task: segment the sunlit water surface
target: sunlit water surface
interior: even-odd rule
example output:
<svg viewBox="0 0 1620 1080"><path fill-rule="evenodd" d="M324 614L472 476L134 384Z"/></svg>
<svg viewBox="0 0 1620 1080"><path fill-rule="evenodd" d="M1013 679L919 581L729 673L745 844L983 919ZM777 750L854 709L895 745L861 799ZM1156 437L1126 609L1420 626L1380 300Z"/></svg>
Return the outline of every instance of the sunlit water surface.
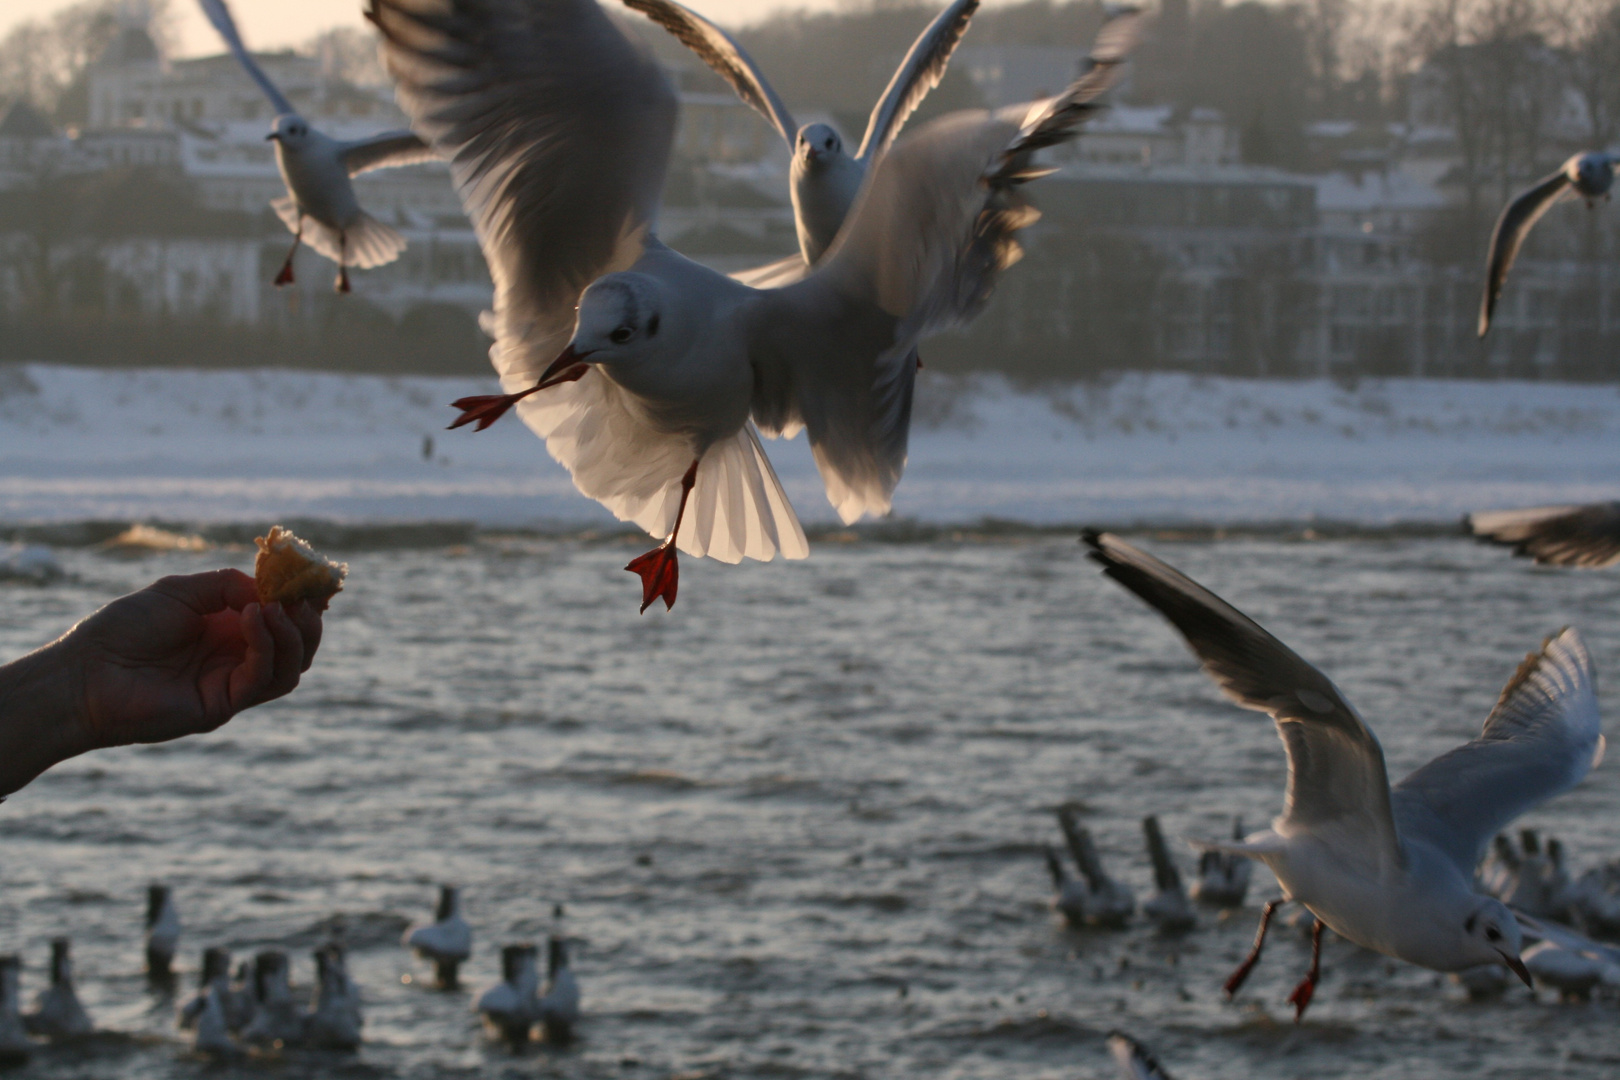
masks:
<svg viewBox="0 0 1620 1080"><path fill-rule="evenodd" d="M1274 887L1262 871L1248 908L1169 941L1139 923L1126 932L1068 932L1052 916L1041 847L1058 839L1052 808L1079 799L1112 867L1144 893L1151 880L1138 821L1156 812L1191 870L1180 837L1221 835L1235 812L1257 825L1279 809L1285 761L1268 719L1227 706L1162 622L1086 563L1071 537L996 542L820 545L807 563L727 567L687 560L678 608L637 615L625 544L523 539L438 551L349 552L351 584L332 606L320 661L297 693L202 739L95 754L57 768L0 809L0 950L25 954L25 998L42 986L47 937L73 935L82 996L108 1038L41 1052L22 1077L185 1077L211 1075L172 1028L173 1001L151 994L140 974L144 885L172 882L183 915L186 986L205 944L294 949L296 981L311 982L309 952L341 913L366 1001L366 1045L356 1056L296 1056L237 1067L265 1077L1112 1077L1102 1037L1120 1026L1149 1041L1177 1077L1612 1077L1620 1065L1620 1017L1613 1002L1568 1007L1518 990L1499 1003L1471 1005L1442 977L1329 940L1318 1002L1298 1028L1284 999L1308 961L1304 939L1285 931L1235 1004L1218 991ZM1523 652L1566 623L1582 628L1605 677L1620 667L1620 574L1546 572L1459 539L1343 542L1146 542L1321 664L1372 722L1396 777L1474 733ZM574 1045L513 1054L485 1040L468 1003L496 971L500 942L546 935L554 902L564 902L588 1016ZM72 579L51 587L4 586L4 654L34 647L101 602L163 574L248 560L244 552L113 557L63 550ZM438 881L463 883L477 940L463 993L432 993L397 938L406 921L429 911ZM1620 853L1620 782L1613 763L1529 820L1564 838L1579 867Z"/></svg>

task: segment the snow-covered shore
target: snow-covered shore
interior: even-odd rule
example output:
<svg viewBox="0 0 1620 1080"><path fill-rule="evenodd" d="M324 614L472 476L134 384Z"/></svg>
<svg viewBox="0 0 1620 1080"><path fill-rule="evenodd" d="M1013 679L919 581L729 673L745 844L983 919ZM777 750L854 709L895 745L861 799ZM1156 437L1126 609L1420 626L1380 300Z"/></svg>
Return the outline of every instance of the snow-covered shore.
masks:
<svg viewBox="0 0 1620 1080"><path fill-rule="evenodd" d="M1328 520L1372 525L1449 520L1475 508L1620 497L1620 387L1521 382L1367 381L1350 390L1326 381L1287 382L1152 375L1024 393L991 376L957 379L922 373L908 470L895 502L895 515L927 522L966 523L989 517L1031 523L1234 523ZM512 419L482 433L443 430L456 397L491 391L493 380L324 375L289 371L98 370L37 365L0 369L0 524L104 519L227 522L299 517L354 521L466 520L487 526L585 526L611 523L604 510L580 495L533 435ZM767 446L797 509L807 523L833 519L802 437Z"/></svg>

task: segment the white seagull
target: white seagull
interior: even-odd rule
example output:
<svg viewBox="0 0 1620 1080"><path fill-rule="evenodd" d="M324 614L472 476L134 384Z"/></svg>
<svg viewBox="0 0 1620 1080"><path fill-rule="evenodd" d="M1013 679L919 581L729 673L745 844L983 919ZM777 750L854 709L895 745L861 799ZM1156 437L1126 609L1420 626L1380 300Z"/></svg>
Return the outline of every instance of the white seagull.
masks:
<svg viewBox="0 0 1620 1080"><path fill-rule="evenodd" d="M1289 769L1284 813L1245 841L1208 845L1265 862L1283 888L1284 898L1267 903L1252 951L1225 985L1234 994L1258 960L1267 927L1279 903L1296 900L1316 916L1311 970L1289 998L1301 1018L1318 983L1322 924L1367 949L1440 971L1455 971L1491 962L1506 964L1529 983L1521 957L1521 928L1505 904L1474 890L1474 870L1490 837L1522 813L1577 784L1601 756L1603 741L1589 655L1573 629L1550 638L1517 669L1475 740L1432 761L1390 789L1378 740L1330 680L1245 615L1161 561L1110 535L1087 530L1083 538L1107 574L1173 622L1209 674L1238 705L1271 714L1287 752Z"/></svg>
<svg viewBox="0 0 1620 1080"><path fill-rule="evenodd" d="M51 943L50 985L36 997L33 1010L23 1016L23 1023L28 1032L55 1040L86 1035L94 1031L94 1025L77 997L72 974L69 938L55 938Z"/></svg>
<svg viewBox="0 0 1620 1080"><path fill-rule="evenodd" d="M224 1023L223 1010L226 995L230 990L230 954L225 948L214 946L204 950L196 994L181 1005L177 1012L176 1025L183 1030L195 1027L213 991L217 989L220 995L219 1003L222 1009L221 1022Z"/></svg>
<svg viewBox="0 0 1620 1080"><path fill-rule="evenodd" d="M1599 196L1607 200L1620 157L1606 153L1584 152L1572 156L1558 170L1517 195L1504 209L1494 228L1489 249L1486 281L1478 323L1478 335L1485 337L1507 275L1524 241L1537 221L1559 199L1578 195L1585 198L1590 207Z"/></svg>
<svg viewBox="0 0 1620 1080"><path fill-rule="evenodd" d="M1100 855L1088 830L1079 823L1077 810L1071 804L1059 808L1058 818L1070 852L1086 881L1087 889L1085 916L1088 924L1108 928L1119 928L1124 926L1135 909L1135 898L1129 887L1111 878L1103 866Z"/></svg>
<svg viewBox="0 0 1620 1080"><path fill-rule="evenodd" d="M146 919L146 954L148 975L154 979L163 980L171 977L171 968L181 930L181 925L170 887L162 884L149 885Z"/></svg>
<svg viewBox="0 0 1620 1080"><path fill-rule="evenodd" d="M1225 908L1242 907L1250 882L1253 863L1242 856L1206 849L1200 853L1198 879L1192 890L1193 898L1204 903ZM1245 834L1240 816L1233 821L1233 839L1241 841Z"/></svg>
<svg viewBox="0 0 1620 1080"><path fill-rule="evenodd" d="M1466 525L1478 539L1514 548L1515 555L1528 556L1541 564L1601 569L1620 561L1620 501L1575 505L1549 506L1512 510L1475 513L1467 517Z"/></svg>
<svg viewBox="0 0 1620 1080"><path fill-rule="evenodd" d="M762 115L785 141L791 154L790 189L801 256L770 265L742 277L751 285L786 284L820 261L838 234L872 163L888 149L911 114L941 79L979 4L979 0L953 0L918 36L873 109L859 149L851 157L837 131L827 124L815 123L800 127L751 57L730 35L701 15L671 0L623 0L626 6L639 11L669 31L730 84L742 100Z"/></svg>
<svg viewBox="0 0 1620 1080"><path fill-rule="evenodd" d="M253 980L255 995L255 1011L240 1033L241 1039L246 1043L275 1047L300 1043L304 1034L304 1020L293 997L290 981L290 969L286 953L279 950L264 950L255 957Z"/></svg>
<svg viewBox="0 0 1620 1080"><path fill-rule="evenodd" d="M789 435L805 427L830 500L845 522L887 511L905 461L915 363L906 361L922 334L969 319L981 309L998 274L1018 256L1015 234L1035 219L1019 188L1040 173L1030 161L1036 150L1073 137L1114 80L1134 32L1134 16L1109 22L1088 72L1055 99L1009 110L952 113L898 143L879 160L837 245L806 278L782 289L755 290L677 254L658 241L654 226L675 123L677 99L657 65L633 46L593 0L369 0L402 106L419 132L444 154L481 240L495 285L491 355L508 395L461 399L457 423L488 427L514 404L582 492L665 542L626 567L643 578L643 610L658 598L672 606L678 583L677 550L727 561L808 555L804 534L755 434Z"/></svg>
<svg viewBox="0 0 1620 1080"><path fill-rule="evenodd" d="M19 983L20 961L16 955L0 955L0 1064L15 1065L25 1063L33 1053L33 1043L29 1038L20 1015L20 996Z"/></svg>
<svg viewBox="0 0 1620 1080"><path fill-rule="evenodd" d="M1107 1036L1106 1045L1119 1070L1119 1074L1127 1080L1172 1080L1170 1075L1146 1046L1123 1031L1115 1030Z"/></svg>
<svg viewBox="0 0 1620 1080"><path fill-rule="evenodd" d="M434 922L414 925L405 932L403 943L422 958L430 960L435 964L436 982L440 989L451 989L457 986L459 965L470 957L471 949L471 929L461 912L460 888L442 884Z"/></svg>
<svg viewBox="0 0 1620 1080"><path fill-rule="evenodd" d="M505 945L502 950L502 979L484 990L473 1007L484 1019L487 1025L506 1042L517 1044L527 1041L532 1027L539 1017L539 976L537 966L537 947L528 943Z"/></svg>
<svg viewBox="0 0 1620 1080"><path fill-rule="evenodd" d="M548 973L546 990L537 1002L537 1014L545 1034L546 1041L552 1043L567 1043L572 1037L573 1027L579 1022L581 1015L581 992L575 975L569 963L565 942L560 936L552 935L548 943Z"/></svg>
<svg viewBox="0 0 1620 1080"><path fill-rule="evenodd" d="M413 164L434 159L435 155L415 134L403 131L387 132L360 140L335 140L314 129L271 81L245 47L225 0L199 0L204 12L233 55L268 98L277 115L267 139L275 141L278 166L289 194L270 203L296 239L274 283L279 286L294 282L293 257L302 241L340 266L335 288L344 294L350 291L348 266L366 269L393 262L406 247L405 237L360 209L351 178L372 169Z"/></svg>
<svg viewBox="0 0 1620 1080"><path fill-rule="evenodd" d="M311 1010L304 1018L304 1038L311 1046L330 1049L352 1050L360 1045L363 1020L359 991L348 973L345 951L338 943L330 943L314 952L317 969L317 981Z"/></svg>
<svg viewBox="0 0 1620 1080"><path fill-rule="evenodd" d="M1165 844L1157 818L1151 815L1142 820L1146 843L1154 871L1156 891L1142 906L1143 913L1166 934L1178 934L1191 930L1196 924L1196 917L1183 885L1179 872Z"/></svg>

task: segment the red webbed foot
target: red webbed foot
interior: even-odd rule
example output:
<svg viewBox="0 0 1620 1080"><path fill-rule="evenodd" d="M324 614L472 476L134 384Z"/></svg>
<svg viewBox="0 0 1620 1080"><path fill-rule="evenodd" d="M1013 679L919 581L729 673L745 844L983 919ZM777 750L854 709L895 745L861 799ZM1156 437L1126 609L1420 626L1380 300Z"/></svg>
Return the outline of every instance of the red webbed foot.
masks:
<svg viewBox="0 0 1620 1080"><path fill-rule="evenodd" d="M295 280L292 263L289 260L281 269L275 278L273 284L277 287L293 284Z"/></svg>
<svg viewBox="0 0 1620 1080"><path fill-rule="evenodd" d="M350 281L346 267L341 267L338 277L335 283L335 290L341 294L347 294L351 292Z"/></svg>
<svg viewBox="0 0 1620 1080"><path fill-rule="evenodd" d="M643 599L640 610L643 614L656 599L663 598L667 610L672 608L676 598L678 586L678 559L676 547L672 541L632 560L624 569L642 577Z"/></svg>
<svg viewBox="0 0 1620 1080"><path fill-rule="evenodd" d="M451 403L452 407L462 410L461 415L447 428L452 430L476 421L476 431L482 431L497 421L517 402L540 390L563 383L575 381L583 377L590 368L585 363L576 363L549 377L545 377L533 387L515 394L474 396L462 398Z"/></svg>
<svg viewBox="0 0 1620 1080"><path fill-rule="evenodd" d="M466 397L453 402L452 407L462 410L461 415L448 428L453 429L476 422L476 430L482 431L497 421L515 404L532 391L526 391L520 394L476 396Z"/></svg>
<svg viewBox="0 0 1620 1080"><path fill-rule="evenodd" d="M1317 983L1317 978L1313 975L1308 975L1294 989L1286 1001L1296 1006L1296 1023L1300 1022L1305 1012L1311 1003Z"/></svg>

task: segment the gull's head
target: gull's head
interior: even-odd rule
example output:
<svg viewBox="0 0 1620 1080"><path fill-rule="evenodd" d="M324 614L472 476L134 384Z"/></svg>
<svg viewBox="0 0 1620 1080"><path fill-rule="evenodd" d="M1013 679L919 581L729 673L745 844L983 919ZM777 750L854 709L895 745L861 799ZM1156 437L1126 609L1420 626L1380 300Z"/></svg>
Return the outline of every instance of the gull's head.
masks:
<svg viewBox="0 0 1620 1080"><path fill-rule="evenodd" d="M1577 154L1566 167L1566 175L1580 194L1589 198L1606 194L1612 185L1614 178L1614 166L1607 154L1589 153Z"/></svg>
<svg viewBox="0 0 1620 1080"><path fill-rule="evenodd" d="M1520 957L1522 946L1522 933L1517 921L1510 909L1496 898L1483 897L1465 918L1460 928L1467 942L1468 966L1489 963L1504 964L1530 986L1530 976Z"/></svg>
<svg viewBox="0 0 1620 1080"><path fill-rule="evenodd" d="M642 360L657 350L663 329L662 296L656 280L642 273L622 272L608 275L591 284L580 297L574 334L568 349L573 362L615 364Z"/></svg>
<svg viewBox="0 0 1620 1080"><path fill-rule="evenodd" d="M796 164L816 169L843 153L842 141L837 132L829 125L822 123L813 123L802 126L797 135L795 153Z"/></svg>
<svg viewBox="0 0 1620 1080"><path fill-rule="evenodd" d="M292 113L285 113L277 116L266 139L276 141L283 147L289 150L296 150L308 141L311 130L308 124L302 117Z"/></svg>

